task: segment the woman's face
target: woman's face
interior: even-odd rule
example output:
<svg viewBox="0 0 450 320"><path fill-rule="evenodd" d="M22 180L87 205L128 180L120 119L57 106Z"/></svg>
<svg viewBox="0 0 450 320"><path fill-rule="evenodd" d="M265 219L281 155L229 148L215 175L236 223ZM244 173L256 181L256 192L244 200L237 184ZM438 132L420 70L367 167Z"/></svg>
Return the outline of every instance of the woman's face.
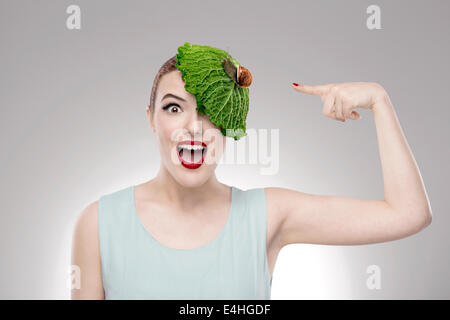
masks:
<svg viewBox="0 0 450 320"><path fill-rule="evenodd" d="M175 180L180 184L187 187L194 187L202 185L213 175L225 147L226 137L222 135L221 128L214 125L206 115L198 113L196 99L194 95L186 91L184 87L185 83L179 70L174 70L162 76L159 83L155 99L155 106L153 114L147 107L150 126L156 134L162 163Z"/></svg>

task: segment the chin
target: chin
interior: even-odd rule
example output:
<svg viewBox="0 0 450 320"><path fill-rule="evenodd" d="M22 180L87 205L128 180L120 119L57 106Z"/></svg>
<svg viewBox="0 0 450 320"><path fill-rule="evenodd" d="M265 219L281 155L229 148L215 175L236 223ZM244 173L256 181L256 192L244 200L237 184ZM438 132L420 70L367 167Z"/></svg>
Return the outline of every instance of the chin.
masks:
<svg viewBox="0 0 450 320"><path fill-rule="evenodd" d="M182 172L178 171L174 177L177 182L184 187L188 188L192 188L199 187L206 183L209 180L210 176L209 172L203 171L205 172ZM191 170L194 171L196 170Z"/></svg>
<svg viewBox="0 0 450 320"><path fill-rule="evenodd" d="M183 159L179 152L177 153L172 152L165 162L167 170L168 170L175 181L179 184L184 187L191 188L199 187L206 183L214 174L217 164L204 154L203 160L190 161L185 157ZM195 160L192 157L191 160Z"/></svg>
<svg viewBox="0 0 450 320"><path fill-rule="evenodd" d="M207 182L214 174L216 166L214 165L209 165L205 163L201 163L203 164L197 168L193 169L186 168L180 163L174 165L171 163L166 167L170 174L177 183L184 187L194 188L201 186Z"/></svg>

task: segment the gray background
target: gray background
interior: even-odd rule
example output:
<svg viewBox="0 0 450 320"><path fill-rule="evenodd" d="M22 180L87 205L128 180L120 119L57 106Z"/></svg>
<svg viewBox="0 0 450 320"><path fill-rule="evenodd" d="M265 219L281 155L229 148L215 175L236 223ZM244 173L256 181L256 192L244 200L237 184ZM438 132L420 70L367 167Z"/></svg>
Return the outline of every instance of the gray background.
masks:
<svg viewBox="0 0 450 320"><path fill-rule="evenodd" d="M274 272L272 298L405 299L450 298L449 255L450 246L448 205L449 153L449 24L450 1L142 1L0 1L0 75L0 147L1 189L0 242L0 299L65 299L70 297L67 282L73 226L80 211L100 195L151 179L159 169L159 156L156 141L147 125L145 111L154 75L162 63L176 53L177 47L187 42L218 47L228 51L253 73L254 80L250 92L250 107L247 128L280 129L280 169L276 175L260 175L260 165L220 165L216 172L220 181L243 189L266 186L279 186L316 194L331 194L370 199L383 199L383 183L375 127L370 111L359 109L364 119L342 123L323 117L321 98L294 92L290 83L317 84L353 81L376 81L383 85L389 94L422 174L433 210L433 223L420 233L397 241L359 246L288 245L280 252ZM66 9L71 3L81 6L81 30L67 30ZM381 30L368 30L366 9L372 3L381 7ZM368 290L366 268L373 263L381 268L381 290Z"/></svg>

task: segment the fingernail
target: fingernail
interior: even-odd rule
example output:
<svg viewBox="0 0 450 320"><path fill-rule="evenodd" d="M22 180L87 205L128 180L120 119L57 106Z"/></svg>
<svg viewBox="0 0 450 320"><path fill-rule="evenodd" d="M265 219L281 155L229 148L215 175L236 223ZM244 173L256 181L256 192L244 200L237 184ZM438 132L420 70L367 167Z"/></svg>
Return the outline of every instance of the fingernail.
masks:
<svg viewBox="0 0 450 320"><path fill-rule="evenodd" d="M297 83L293 83L294 86L299 86L299 84Z"/></svg>

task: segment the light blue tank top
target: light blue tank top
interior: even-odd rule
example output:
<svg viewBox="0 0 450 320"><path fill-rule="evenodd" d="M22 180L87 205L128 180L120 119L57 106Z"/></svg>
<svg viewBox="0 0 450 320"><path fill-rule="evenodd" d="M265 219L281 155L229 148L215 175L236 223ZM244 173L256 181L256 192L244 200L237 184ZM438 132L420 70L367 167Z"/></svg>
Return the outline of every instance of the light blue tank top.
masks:
<svg viewBox="0 0 450 320"><path fill-rule="evenodd" d="M159 242L146 230L137 213L134 201L134 185L115 192L101 196L98 201L98 225L103 285L106 299L169 299L173 300L184 299L270 299L272 280L269 273L266 248L266 202L264 188L258 188L243 190L232 186L232 202L226 224L215 239L199 247L192 249L178 249L167 247Z"/></svg>

